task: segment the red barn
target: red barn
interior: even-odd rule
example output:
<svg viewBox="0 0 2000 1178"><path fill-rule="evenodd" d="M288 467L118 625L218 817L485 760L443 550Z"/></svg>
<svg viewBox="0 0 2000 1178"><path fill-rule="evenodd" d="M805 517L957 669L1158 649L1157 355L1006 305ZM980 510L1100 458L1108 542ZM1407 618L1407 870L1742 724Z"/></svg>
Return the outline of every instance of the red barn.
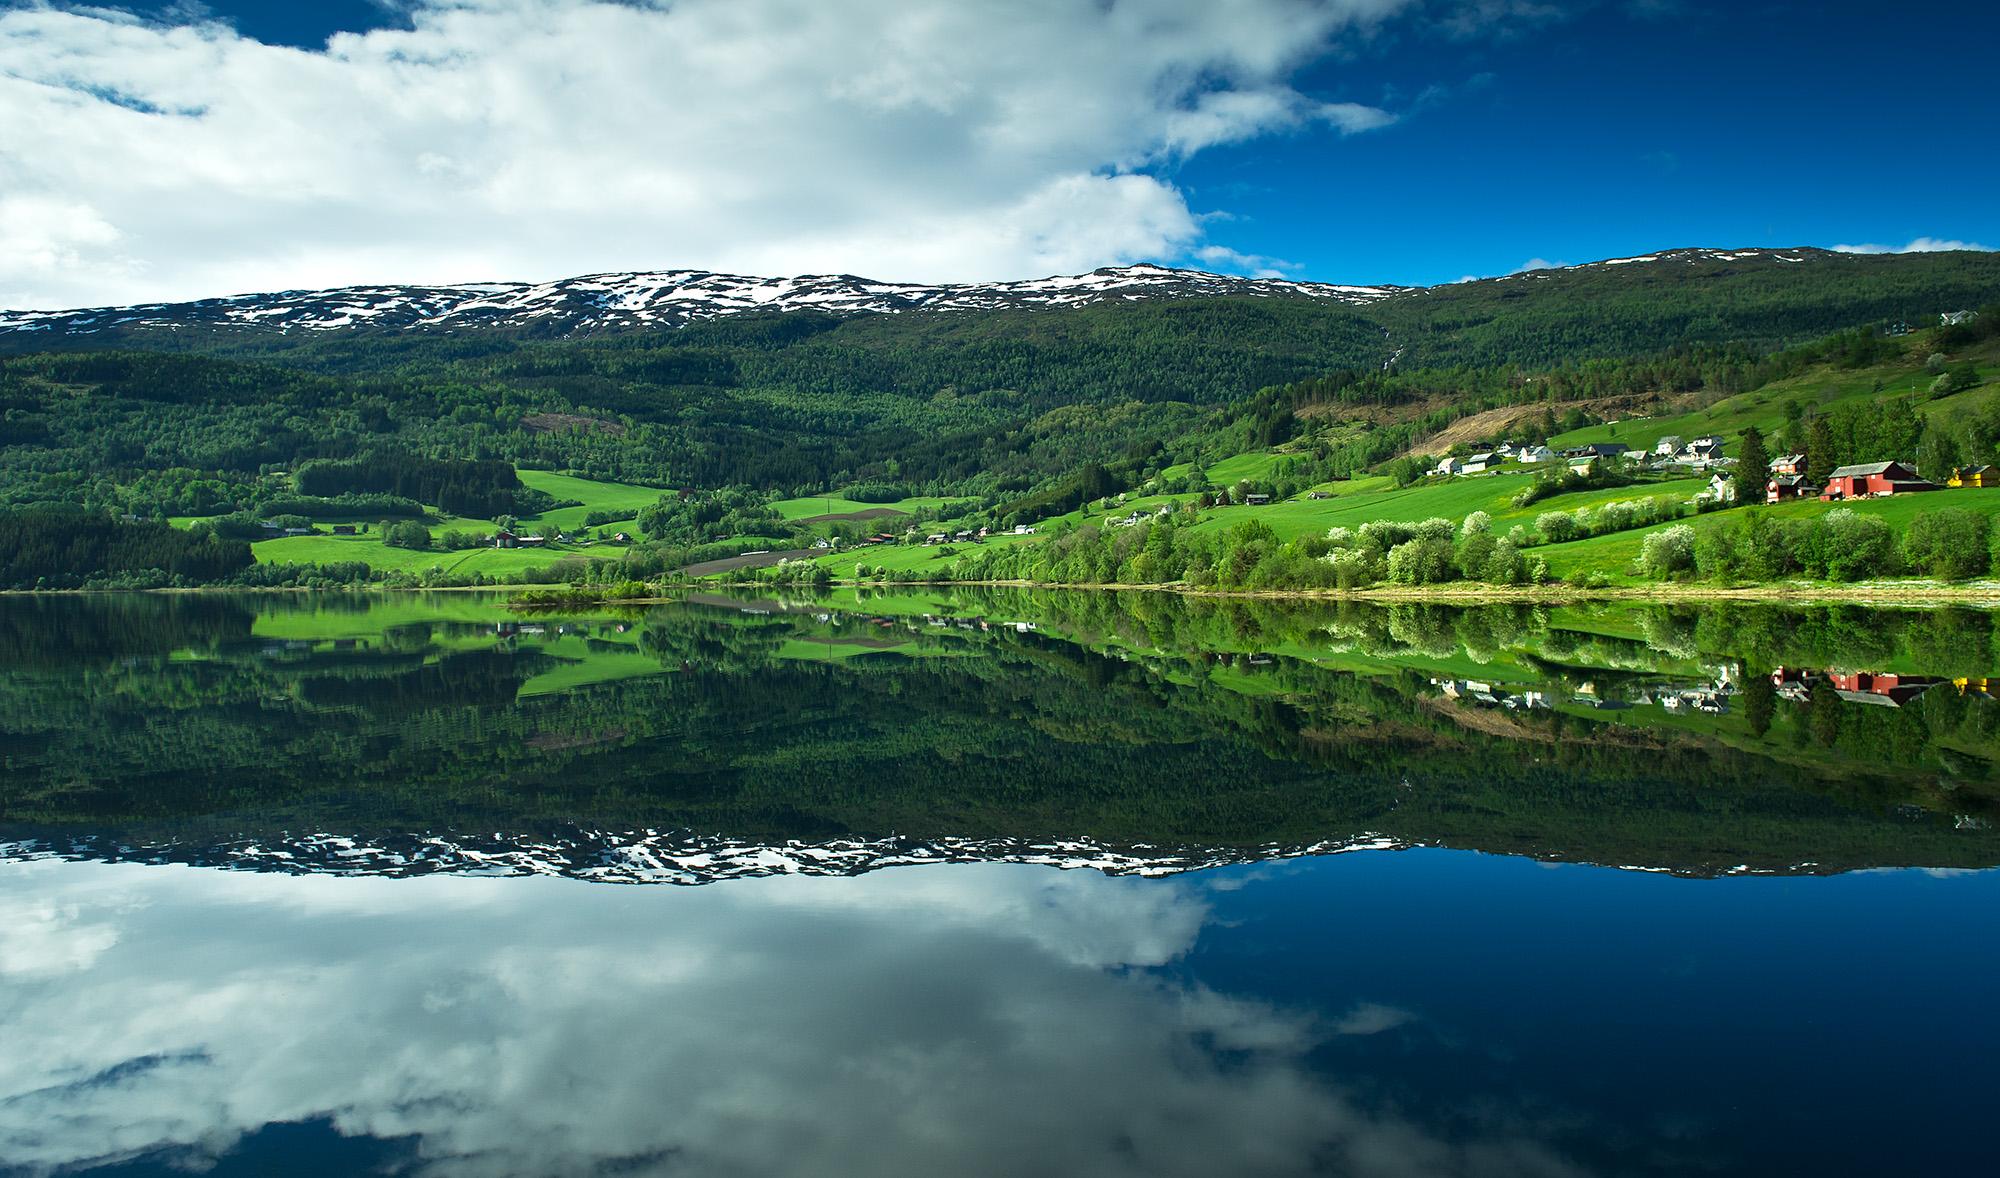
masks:
<svg viewBox="0 0 2000 1178"><path fill-rule="evenodd" d="M1819 497L1824 501L1939 490L1937 485L1921 478L1916 472L1898 462L1889 462L1844 466L1833 471Z"/></svg>

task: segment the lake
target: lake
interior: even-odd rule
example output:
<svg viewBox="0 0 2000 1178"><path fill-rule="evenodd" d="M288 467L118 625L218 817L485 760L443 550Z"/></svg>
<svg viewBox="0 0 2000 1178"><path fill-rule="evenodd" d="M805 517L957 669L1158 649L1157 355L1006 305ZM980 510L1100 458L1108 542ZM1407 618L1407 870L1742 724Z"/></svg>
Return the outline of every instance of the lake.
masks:
<svg viewBox="0 0 2000 1178"><path fill-rule="evenodd" d="M1988 1166L1999 1027L1987 991L2000 966L2000 629L1984 611L1704 604L1461 607L948 589L774 597L703 595L643 608L522 612L487 594L0 596L0 1135L0 1174L1558 1175L1966 1172Z"/></svg>

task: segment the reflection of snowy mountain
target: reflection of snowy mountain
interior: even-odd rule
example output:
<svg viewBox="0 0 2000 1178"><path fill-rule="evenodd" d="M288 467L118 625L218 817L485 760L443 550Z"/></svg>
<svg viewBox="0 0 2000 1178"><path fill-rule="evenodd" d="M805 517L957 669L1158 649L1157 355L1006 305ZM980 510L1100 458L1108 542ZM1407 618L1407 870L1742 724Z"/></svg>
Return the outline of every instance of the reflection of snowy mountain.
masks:
<svg viewBox="0 0 2000 1178"><path fill-rule="evenodd" d="M194 841L130 841L94 834L0 841L0 863L49 859L182 865L289 874L411 878L440 875L550 876L605 883L696 885L773 876L856 877L885 868L931 864L1012 863L1070 869L1088 868L1110 876L1167 877L1219 867L1353 852L1465 845L1455 840L1433 843L1368 832L1299 845L1179 847L1115 846L1089 840L841 838L820 842L759 842L679 831L615 832L573 828L531 836L420 833L366 838L326 833L234 839L210 843ZM1839 873L1852 867L1817 862L1741 864L1618 863L1566 852L1512 849L1501 853L1528 854L1538 859L1689 876Z"/></svg>
<svg viewBox="0 0 2000 1178"><path fill-rule="evenodd" d="M410 877L442 873L558 876L602 882L694 885L774 875L853 876L888 867L941 863L1005 862L1097 870L1110 875L1164 876L1231 864L1374 849L1399 849L1407 844L1371 834L1295 847L1235 848L1113 848L1085 840L1042 842L1012 839L838 839L825 842L756 843L678 831L607 832L575 829L540 837L420 834L369 839L322 833L197 845L177 842L131 843L94 835L0 843L0 861L48 858L182 864L289 873Z"/></svg>

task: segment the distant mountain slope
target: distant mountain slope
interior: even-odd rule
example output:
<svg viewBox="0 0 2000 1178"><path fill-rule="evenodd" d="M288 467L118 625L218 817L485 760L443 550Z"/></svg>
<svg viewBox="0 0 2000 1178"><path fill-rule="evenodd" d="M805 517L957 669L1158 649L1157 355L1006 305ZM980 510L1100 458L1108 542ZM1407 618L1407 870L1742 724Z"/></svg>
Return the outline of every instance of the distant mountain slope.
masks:
<svg viewBox="0 0 2000 1178"><path fill-rule="evenodd" d="M1904 320L1914 326L1935 325L1939 313L1981 306L2000 298L2000 253L1965 251L1913 254L1860 255L1800 247L1796 249L1682 249L1424 289L1368 308L1368 315L1387 329L1400 351L1397 362L1409 368L1440 364L1556 364L1588 357L1640 354L1686 343L1741 344L1760 349L1776 349L1843 329Z"/></svg>
<svg viewBox="0 0 2000 1178"><path fill-rule="evenodd" d="M448 329L537 327L559 334L589 334L608 330L679 326L693 321L749 312L813 311L841 315L912 311L974 311L1079 306L1102 302L1232 296L1299 297L1362 305L1406 290L1397 286L1347 286L1237 277L1148 265L1097 269L1089 274L1000 283L932 285L884 282L847 275L760 278L687 270L586 276L545 283L494 283L445 286L372 286L245 295L192 302L53 312L0 312L0 333L43 333L55 337L160 328L233 327L282 331L327 331L358 327Z"/></svg>
<svg viewBox="0 0 2000 1178"><path fill-rule="evenodd" d="M116 347L198 351L251 358L283 353L291 364L326 371L356 371L487 352L518 342L611 339L667 350L726 348L770 355L831 332L814 344L951 352L1089 337L1092 352L1120 351L1122 338L1183 338L1193 344L1299 359L1304 366L1257 373L1259 380L1291 379L1333 366L1551 365L1592 357L1634 355L1688 343L1739 344L1767 350L1870 322L1934 322L1936 314L2000 300L2000 253L1968 252L1858 256L1811 248L1735 249L1692 248L1430 287L1289 282L1140 265L1018 282L933 285L881 282L849 275L757 278L688 270L588 276L552 282L368 287L242 295L194 302L85 310L0 312L0 352L95 350ZM1041 356L1035 369L1070 385L1063 358ZM980 384L955 373L943 382L962 389ZM1168 308L1211 309L1166 318Z"/></svg>

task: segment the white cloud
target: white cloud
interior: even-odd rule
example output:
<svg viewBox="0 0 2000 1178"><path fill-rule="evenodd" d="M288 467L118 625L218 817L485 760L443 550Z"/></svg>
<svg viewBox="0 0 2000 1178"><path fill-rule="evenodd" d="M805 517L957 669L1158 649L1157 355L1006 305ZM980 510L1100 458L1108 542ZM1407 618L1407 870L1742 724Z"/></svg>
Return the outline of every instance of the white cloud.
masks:
<svg viewBox="0 0 2000 1178"><path fill-rule="evenodd" d="M1877 244L1841 244L1830 247L1837 252L1861 254L1916 253L1966 250L1990 252L1993 248L1979 243L1948 239L1941 239L1926 236L1917 238L1903 246L1899 247Z"/></svg>
<svg viewBox="0 0 2000 1178"><path fill-rule="evenodd" d="M1524 262L1510 273L1517 274L1540 270L1546 270L1560 268L1564 263L1550 261L1541 257L1534 257Z"/></svg>
<svg viewBox="0 0 2000 1178"><path fill-rule="evenodd" d="M1305 96L1289 80L1307 61L1411 8L1417 0L1157 0L1143 4L1030 0L978 5L955 0L625 0L410 0L411 27L335 36L322 53L265 45L214 22L158 25L97 9L11 8L0 19L0 306L70 306L360 282L551 278L597 270L687 266L766 273L837 271L922 280L1024 277L1145 258L1180 258L1204 244L1203 218L1157 169L1213 146L1315 127L1353 135L1393 123L1387 110Z"/></svg>
<svg viewBox="0 0 2000 1178"><path fill-rule="evenodd" d="M1238 272L1261 278L1286 278L1299 269L1299 263L1262 255L1244 253L1224 246L1211 244L1202 246L1192 251L1192 256L1203 265L1227 272Z"/></svg>

